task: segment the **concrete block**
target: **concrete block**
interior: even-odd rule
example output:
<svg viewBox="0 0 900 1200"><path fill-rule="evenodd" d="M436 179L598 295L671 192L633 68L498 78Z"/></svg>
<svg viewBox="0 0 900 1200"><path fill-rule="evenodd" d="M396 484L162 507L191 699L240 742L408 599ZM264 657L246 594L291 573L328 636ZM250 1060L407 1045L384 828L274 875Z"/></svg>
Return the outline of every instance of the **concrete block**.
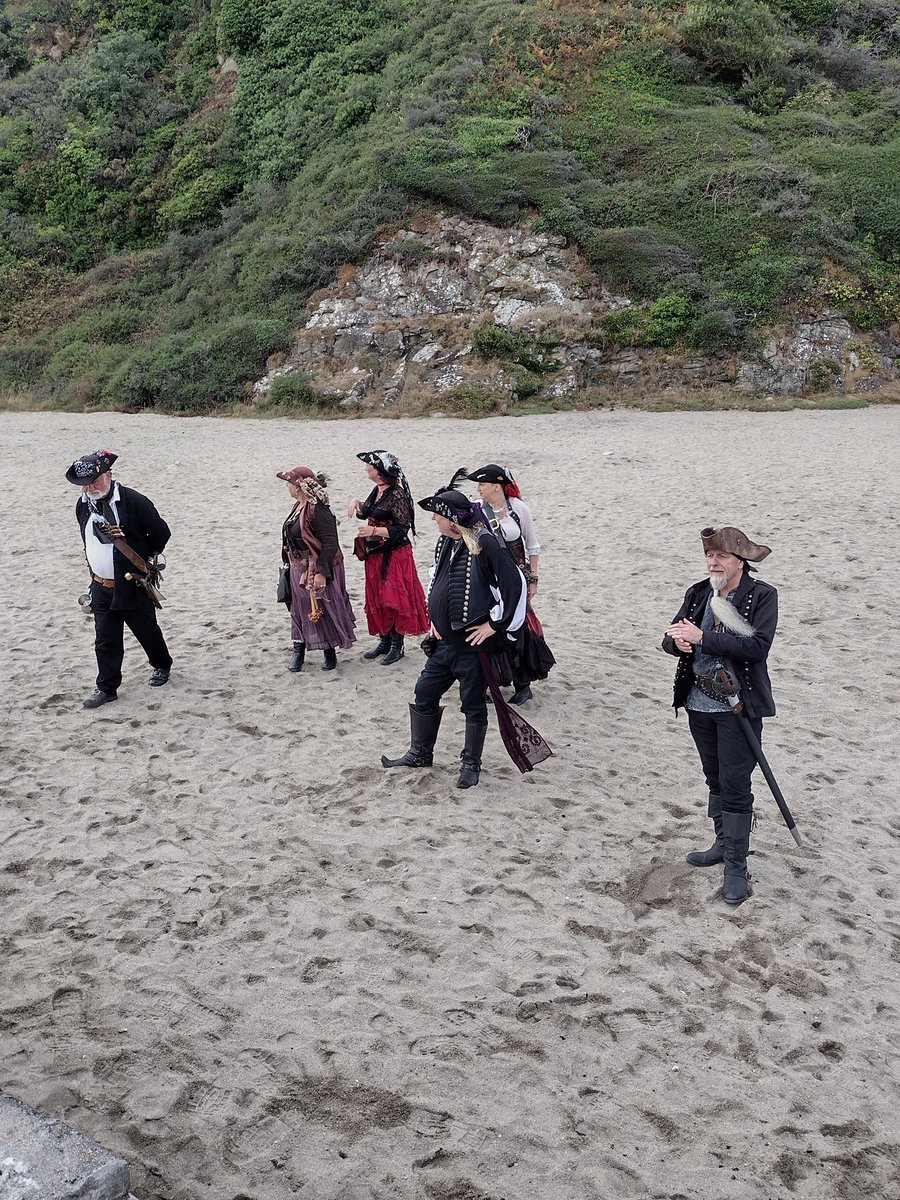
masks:
<svg viewBox="0 0 900 1200"><path fill-rule="evenodd" d="M130 1195L130 1171L127 1163L60 1121L43 1115L10 1096L0 1093L0 1197L4 1200L135 1200Z"/></svg>

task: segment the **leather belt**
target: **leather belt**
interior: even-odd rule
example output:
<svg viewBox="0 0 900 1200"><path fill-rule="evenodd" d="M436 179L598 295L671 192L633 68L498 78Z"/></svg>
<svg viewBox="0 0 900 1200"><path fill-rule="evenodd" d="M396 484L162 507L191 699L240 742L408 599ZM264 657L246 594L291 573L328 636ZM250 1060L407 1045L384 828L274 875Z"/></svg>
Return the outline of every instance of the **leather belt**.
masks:
<svg viewBox="0 0 900 1200"><path fill-rule="evenodd" d="M92 572L92 579L96 582L107 588L114 588L115 584L115 579L108 579L97 575Z"/></svg>

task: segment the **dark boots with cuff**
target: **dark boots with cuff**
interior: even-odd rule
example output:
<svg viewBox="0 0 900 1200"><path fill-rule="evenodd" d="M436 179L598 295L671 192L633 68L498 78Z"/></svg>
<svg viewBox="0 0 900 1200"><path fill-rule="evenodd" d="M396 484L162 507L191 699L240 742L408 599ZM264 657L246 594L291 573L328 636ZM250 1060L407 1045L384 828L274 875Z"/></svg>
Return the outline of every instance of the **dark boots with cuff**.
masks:
<svg viewBox="0 0 900 1200"><path fill-rule="evenodd" d="M460 788L468 788L477 785L479 781L483 748L487 730L487 725L477 725L467 720L465 730L465 745L460 757L462 762L456 786Z"/></svg>
<svg viewBox="0 0 900 1200"><path fill-rule="evenodd" d="M418 710L414 704L410 704L410 747L403 756L392 760L382 754L381 760L382 766L386 768L399 766L422 767L431 767L433 762L433 752L442 718L443 708L433 713L425 713Z"/></svg>
<svg viewBox="0 0 900 1200"><path fill-rule="evenodd" d="M692 866L707 866L716 865L724 861L724 853L722 841L722 817L721 794L709 792L708 815L713 820L715 836L714 842L707 851L693 851L687 854L686 859Z"/></svg>
<svg viewBox="0 0 900 1200"><path fill-rule="evenodd" d="M752 893L747 867L747 863L753 814L749 811L740 813L722 812L722 833L724 865L723 898L729 905L738 905L744 902Z"/></svg>
<svg viewBox="0 0 900 1200"><path fill-rule="evenodd" d="M390 633L380 636L378 641L374 647L368 651L364 653L362 657L367 660L373 660L381 657L387 654L391 646L391 635Z"/></svg>
<svg viewBox="0 0 900 1200"><path fill-rule="evenodd" d="M400 660L404 655L404 636L392 628L389 636L390 642L390 648L387 654L383 659L380 665L392 665Z"/></svg>

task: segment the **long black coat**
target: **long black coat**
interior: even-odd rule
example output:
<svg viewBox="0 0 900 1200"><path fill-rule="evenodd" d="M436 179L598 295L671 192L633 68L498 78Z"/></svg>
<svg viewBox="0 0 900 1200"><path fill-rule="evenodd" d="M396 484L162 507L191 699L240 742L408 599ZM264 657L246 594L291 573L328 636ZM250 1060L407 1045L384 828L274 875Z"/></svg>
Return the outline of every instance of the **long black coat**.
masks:
<svg viewBox="0 0 900 1200"><path fill-rule="evenodd" d="M730 659L738 673L741 695L748 717L757 718L773 716L776 712L766 662L776 629L778 616L777 589L745 572L731 603L756 631L751 637L739 636L727 630L703 633L703 649L706 654ZM693 683L692 653L683 653L676 647L673 639L667 635L662 640L662 648L679 659L675 674L673 707L677 710L684 706ZM697 582L688 589L680 609L673 619L672 624L686 618L699 627L712 592L708 578Z"/></svg>
<svg viewBox="0 0 900 1200"><path fill-rule="evenodd" d="M119 484L118 519L125 540L132 549L146 561L164 549L170 537L170 529L149 499L135 490ZM146 593L131 581L125 579L125 574L133 570L133 564L120 552L114 549L113 555L115 584L111 608L117 610L154 607ZM90 514L90 506L79 497L75 509L83 543Z"/></svg>

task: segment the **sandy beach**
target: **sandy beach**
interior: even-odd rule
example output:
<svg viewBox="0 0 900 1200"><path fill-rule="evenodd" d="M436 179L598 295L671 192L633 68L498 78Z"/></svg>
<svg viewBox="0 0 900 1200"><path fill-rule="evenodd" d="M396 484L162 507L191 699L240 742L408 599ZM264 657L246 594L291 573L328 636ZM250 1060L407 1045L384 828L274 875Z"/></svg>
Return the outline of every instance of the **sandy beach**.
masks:
<svg viewBox="0 0 900 1200"><path fill-rule="evenodd" d="M127 1159L140 1200L857 1200L900 1196L900 856L897 512L900 507L900 408L770 413L564 413L515 419L294 422L90 414L0 413L7 482L0 537L4 670L0 779L0 1089L65 1121ZM301 463L329 472L335 513L369 486L355 451L379 447L398 453L417 497L433 492L460 464L509 463L537 520L543 548L537 609L559 664L523 713L551 743L556 757L521 777L491 726L478 788L454 788L464 721L451 692L432 770L382 770L378 757L407 748L407 702L423 659L414 641L396 667L367 663L362 567L350 554L355 521L340 525L359 642L328 675L312 653L301 675L288 674L289 621L275 597L280 531L290 500L275 471ZM751 901L735 910L720 900L721 871L691 869L684 854L709 842L706 797L685 718L671 712L673 662L657 646L688 585L704 575L699 528L727 522L774 547L759 574L780 589L781 619L769 666L779 715L766 723L765 748L806 841L796 848L759 778ZM120 700L91 713L80 706L94 686L93 626L75 603L88 582L65 469L76 455L101 446L118 452L117 478L151 497L172 527L162 623L176 663L168 686L149 690L147 661L128 634ZM436 532L423 512L415 559L425 580Z"/></svg>

